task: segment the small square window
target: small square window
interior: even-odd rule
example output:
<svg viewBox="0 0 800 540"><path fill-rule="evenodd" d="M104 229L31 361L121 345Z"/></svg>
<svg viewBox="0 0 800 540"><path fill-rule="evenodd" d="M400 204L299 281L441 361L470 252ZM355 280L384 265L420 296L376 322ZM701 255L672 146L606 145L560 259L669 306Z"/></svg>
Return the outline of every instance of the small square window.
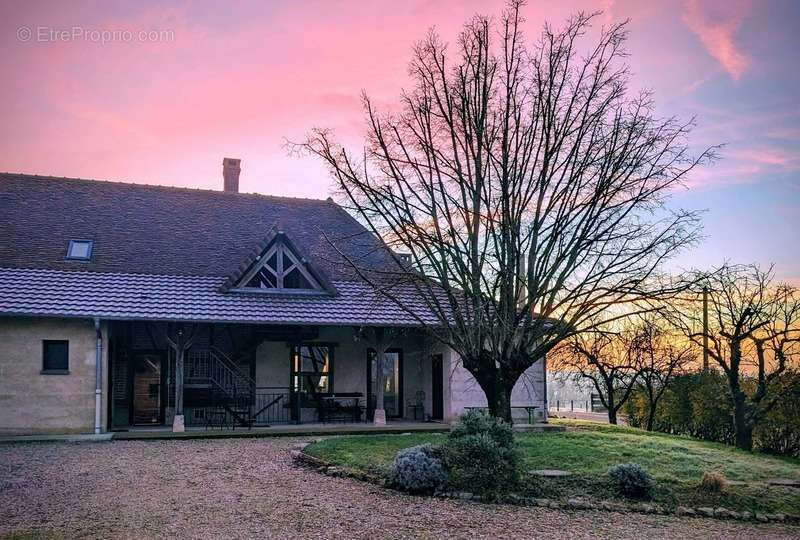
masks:
<svg viewBox="0 0 800 540"><path fill-rule="evenodd" d="M92 252L93 244L93 240L73 240L75 239L69 241L66 259L77 260L90 260Z"/></svg>
<svg viewBox="0 0 800 540"><path fill-rule="evenodd" d="M68 373L69 367L69 342L66 340L43 340L43 362L42 373L60 374L64 374Z"/></svg>

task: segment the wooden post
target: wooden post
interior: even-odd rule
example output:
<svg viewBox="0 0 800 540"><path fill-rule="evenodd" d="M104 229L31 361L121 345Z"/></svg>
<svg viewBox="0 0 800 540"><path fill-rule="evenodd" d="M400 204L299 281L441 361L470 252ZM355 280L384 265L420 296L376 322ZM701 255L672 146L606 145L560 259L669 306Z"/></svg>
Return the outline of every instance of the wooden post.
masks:
<svg viewBox="0 0 800 540"><path fill-rule="evenodd" d="M183 405L184 397L184 357L185 353L191 346L197 333L197 325L193 326L187 337L184 327L180 324L173 338L167 333L163 336L167 343L175 352L176 357L175 374L175 406L176 410L173 422L173 432L181 432L185 431L185 426Z"/></svg>
<svg viewBox="0 0 800 540"><path fill-rule="evenodd" d="M175 384L175 413L176 419L179 415L183 420L184 408L183 404L184 400L184 338L183 329L182 328L177 331L174 349L176 353Z"/></svg>
<svg viewBox="0 0 800 540"><path fill-rule="evenodd" d="M386 421L386 415L384 407L384 390L383 379L386 361L385 353L388 346L384 328L375 329L375 348L376 352L375 357L376 361L375 372L373 375L375 382L376 394L375 392L376 405L373 414L373 422L377 425L385 425Z"/></svg>
<svg viewBox="0 0 800 540"><path fill-rule="evenodd" d="M384 396L383 377L386 364L386 351L390 346L395 334L391 328L368 328L365 334L369 343L375 351L375 367L374 372L371 368L372 378L375 384L375 408L373 412L373 423L379 425L385 425L386 421L386 416L384 406Z"/></svg>
<svg viewBox="0 0 800 540"><path fill-rule="evenodd" d="M704 285L703 290L703 372L708 372L709 368L708 330L709 332L708 323L708 287Z"/></svg>

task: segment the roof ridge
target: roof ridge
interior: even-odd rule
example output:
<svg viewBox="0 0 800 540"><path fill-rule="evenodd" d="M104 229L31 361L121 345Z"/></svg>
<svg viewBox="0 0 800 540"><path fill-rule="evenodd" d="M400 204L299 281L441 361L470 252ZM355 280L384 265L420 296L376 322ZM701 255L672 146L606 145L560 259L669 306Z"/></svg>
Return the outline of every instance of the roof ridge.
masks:
<svg viewBox="0 0 800 540"><path fill-rule="evenodd" d="M143 189L151 189L214 195L249 197L276 200L299 201L332 204L338 207L339 205L329 197L323 199L304 197L281 196L257 193L229 192L205 188L196 188L180 186L173 186L160 184L140 183L132 181L114 180L34 174L4 171L0 171L0 176L30 178L42 180L53 180L73 182L107 184L125 186Z"/></svg>

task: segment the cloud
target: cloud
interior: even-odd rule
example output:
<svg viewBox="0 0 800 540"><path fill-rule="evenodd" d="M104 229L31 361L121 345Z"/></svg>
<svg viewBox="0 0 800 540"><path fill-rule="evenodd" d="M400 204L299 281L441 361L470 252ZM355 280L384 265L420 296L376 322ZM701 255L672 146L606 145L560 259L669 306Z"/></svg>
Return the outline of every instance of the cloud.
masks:
<svg viewBox="0 0 800 540"><path fill-rule="evenodd" d="M750 59L736 46L735 37L740 28L748 6L743 2L715 3L696 0L685 0L684 4L683 21L687 26L700 40L707 51L721 66L733 80L739 80L749 65Z"/></svg>

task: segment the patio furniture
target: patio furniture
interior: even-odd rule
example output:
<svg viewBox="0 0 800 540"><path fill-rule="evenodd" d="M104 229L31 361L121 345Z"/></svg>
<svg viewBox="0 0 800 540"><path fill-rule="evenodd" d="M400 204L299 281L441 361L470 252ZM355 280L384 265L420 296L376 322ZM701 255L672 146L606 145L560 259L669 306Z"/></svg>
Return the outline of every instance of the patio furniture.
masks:
<svg viewBox="0 0 800 540"><path fill-rule="evenodd" d="M415 395L415 402L408 405L409 415L411 417L416 421L419 420L425 420L425 391L418 391Z"/></svg>
<svg viewBox="0 0 800 540"><path fill-rule="evenodd" d="M222 407L207 407L204 412L205 418L205 430L216 428L223 429L229 429L233 427L228 421L228 413Z"/></svg>
<svg viewBox="0 0 800 540"><path fill-rule="evenodd" d="M364 394L358 393L336 393L334 394L324 394L319 396L319 415L321 423L326 423L338 419L342 421L360 422L364 407L360 404Z"/></svg>

